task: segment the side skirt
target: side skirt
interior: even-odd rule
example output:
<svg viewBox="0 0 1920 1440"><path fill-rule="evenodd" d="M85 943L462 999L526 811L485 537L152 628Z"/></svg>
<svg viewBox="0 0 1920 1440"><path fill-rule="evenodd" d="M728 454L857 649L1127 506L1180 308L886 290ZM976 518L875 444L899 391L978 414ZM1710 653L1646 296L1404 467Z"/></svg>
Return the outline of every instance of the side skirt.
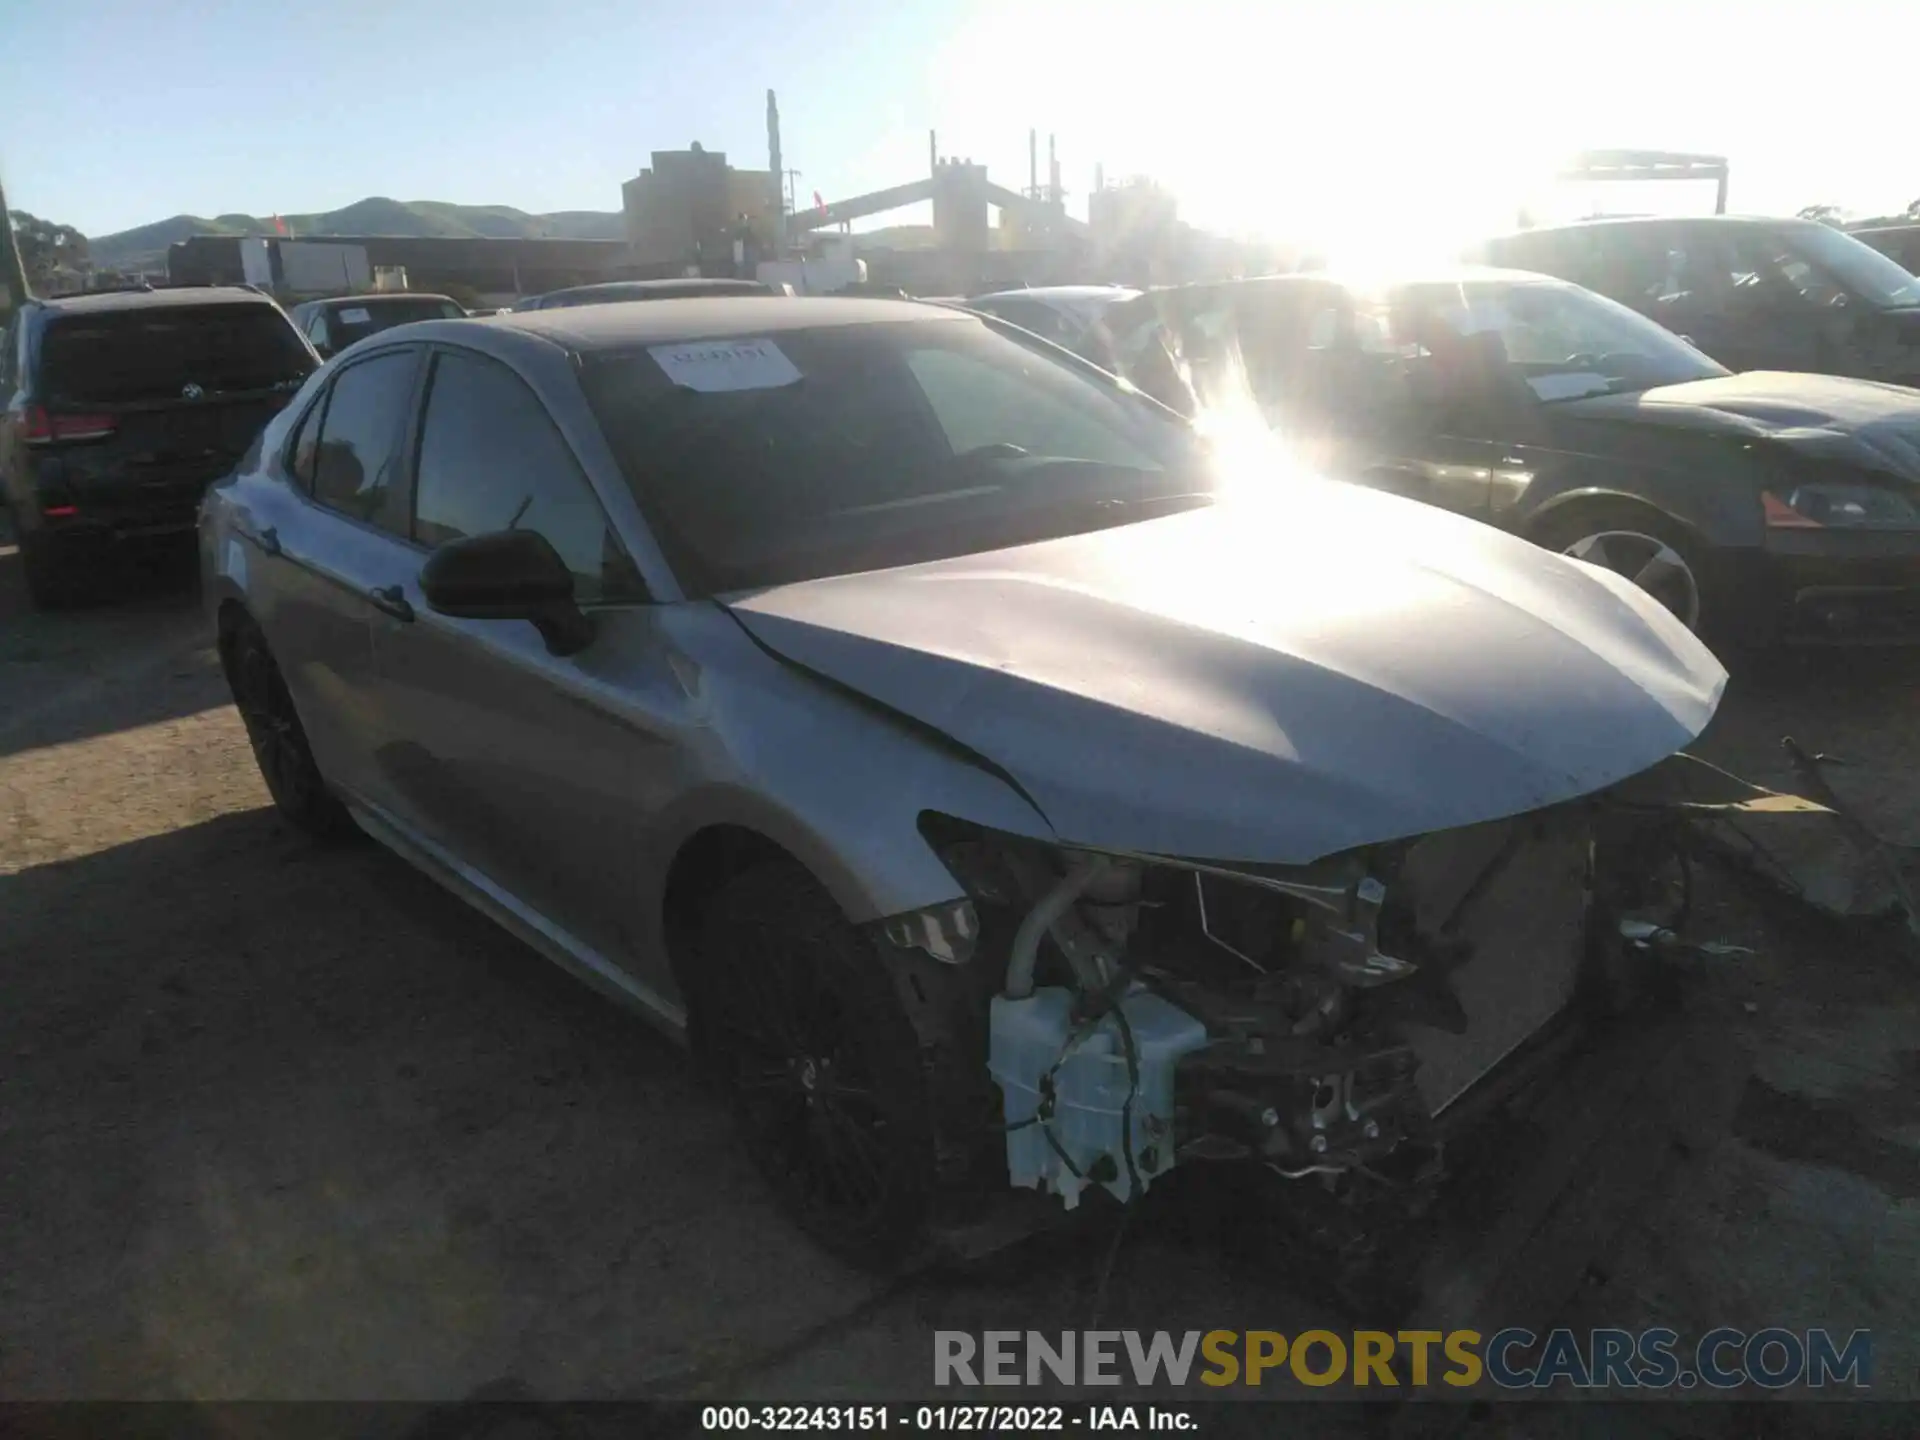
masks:
<svg viewBox="0 0 1920 1440"><path fill-rule="evenodd" d="M357 798L344 801L356 823L377 841L581 981L636 1013L684 1047L687 1042L685 1009L632 977L626 970L505 890L499 884L378 808Z"/></svg>

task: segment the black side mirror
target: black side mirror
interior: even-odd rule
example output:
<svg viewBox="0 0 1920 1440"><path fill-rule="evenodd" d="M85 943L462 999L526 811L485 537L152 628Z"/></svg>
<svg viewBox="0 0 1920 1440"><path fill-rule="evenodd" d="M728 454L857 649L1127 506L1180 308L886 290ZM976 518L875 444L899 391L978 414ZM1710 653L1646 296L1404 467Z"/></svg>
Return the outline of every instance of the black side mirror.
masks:
<svg viewBox="0 0 1920 1440"><path fill-rule="evenodd" d="M450 541L431 552L420 573L420 589L433 611L460 619L525 619L537 627L551 654L570 655L584 648L594 637L593 621L576 604L574 577L548 540L535 532L507 530Z"/></svg>

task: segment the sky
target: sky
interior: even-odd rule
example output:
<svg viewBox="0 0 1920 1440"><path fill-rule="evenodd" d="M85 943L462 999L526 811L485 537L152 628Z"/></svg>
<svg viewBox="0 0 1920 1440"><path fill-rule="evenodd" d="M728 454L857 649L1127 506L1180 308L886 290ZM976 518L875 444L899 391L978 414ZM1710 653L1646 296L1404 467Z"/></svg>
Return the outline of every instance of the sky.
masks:
<svg viewBox="0 0 1920 1440"><path fill-rule="evenodd" d="M779 92L784 152L802 202L836 200L924 176L931 127L943 153L972 157L1009 189L1026 185L1028 128L1056 136L1070 211L1083 215L1094 176L1150 175L1176 192L1184 219L1218 232L1324 243L1412 231L1453 239L1506 227L1529 199L1544 213L1710 209L1711 186L1670 185L1574 195L1542 186L1558 159L1576 148L1660 148L1729 156L1732 210L1776 214L1823 202L1874 215L1920 198L1911 116L1912 29L1893 0L1831 0L1817 8L1670 0L1666 4L1400 0L1181 0L1177 3L1063 0L736 0L724 7L642 0L248 0L0 0L0 172L11 206L99 235L177 215L329 211L370 195L552 210L618 210L621 186L658 150L699 142L745 168L766 166L765 89Z"/></svg>

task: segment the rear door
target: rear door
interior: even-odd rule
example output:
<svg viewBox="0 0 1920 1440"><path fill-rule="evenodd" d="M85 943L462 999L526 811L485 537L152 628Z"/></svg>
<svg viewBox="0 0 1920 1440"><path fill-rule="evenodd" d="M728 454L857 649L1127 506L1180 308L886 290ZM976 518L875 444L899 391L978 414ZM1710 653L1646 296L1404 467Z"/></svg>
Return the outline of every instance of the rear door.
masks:
<svg viewBox="0 0 1920 1440"><path fill-rule="evenodd" d="M390 740L375 702L371 621L390 600L379 593L399 556L407 553L408 499L398 445L418 381L423 351L417 346L394 346L354 360L341 369L295 425L282 461L291 484L251 498L246 527L256 553L249 561L249 596L294 699L320 767L333 784L357 798L377 798L376 756Z"/></svg>
<svg viewBox="0 0 1920 1440"><path fill-rule="evenodd" d="M209 483L229 473L268 421L286 404L315 367L314 358L278 307L260 303L202 304L55 315L41 336L35 364L36 400L53 413L96 418L103 438L62 454L67 485L82 513L124 535L191 530L200 498Z"/></svg>

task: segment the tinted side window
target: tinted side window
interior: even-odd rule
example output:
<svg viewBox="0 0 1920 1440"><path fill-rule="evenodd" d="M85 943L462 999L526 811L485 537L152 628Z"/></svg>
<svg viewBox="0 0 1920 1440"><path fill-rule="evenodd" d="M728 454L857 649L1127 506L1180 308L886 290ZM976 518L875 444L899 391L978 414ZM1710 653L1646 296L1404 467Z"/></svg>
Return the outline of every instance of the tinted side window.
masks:
<svg viewBox="0 0 1920 1440"><path fill-rule="evenodd" d="M378 355L344 369L334 380L320 420L311 488L315 501L355 518L401 535L406 531L404 499L396 482L397 435L412 394L417 355L412 349Z"/></svg>
<svg viewBox="0 0 1920 1440"><path fill-rule="evenodd" d="M302 491L311 494L314 486L317 447L326 399L322 396L312 404L296 423L284 453L284 462L287 470Z"/></svg>
<svg viewBox="0 0 1920 1440"><path fill-rule="evenodd" d="M442 352L436 359L425 406L416 471L413 539L431 547L455 539L510 529L529 529L548 539L576 577L576 595L583 604L641 598L643 589L595 494L538 397L507 368L491 360L456 352Z"/></svg>
<svg viewBox="0 0 1920 1440"><path fill-rule="evenodd" d="M1248 386L1256 400L1267 402L1284 399L1290 389L1308 378L1315 362L1334 346L1343 329L1344 295L1334 287L1315 284L1290 284L1281 286L1249 288L1240 298L1235 315L1235 328Z"/></svg>

